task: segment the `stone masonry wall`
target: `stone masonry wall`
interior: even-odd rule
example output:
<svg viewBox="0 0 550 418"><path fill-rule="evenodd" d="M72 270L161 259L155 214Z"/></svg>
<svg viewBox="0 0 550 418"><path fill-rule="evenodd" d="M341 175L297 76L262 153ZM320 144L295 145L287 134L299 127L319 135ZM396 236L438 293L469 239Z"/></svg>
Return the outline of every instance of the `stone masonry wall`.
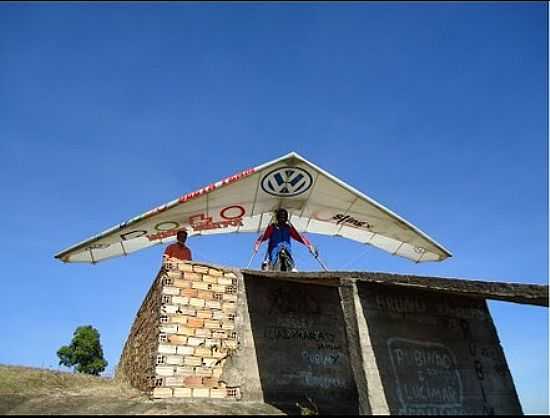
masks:
<svg viewBox="0 0 550 418"><path fill-rule="evenodd" d="M136 319L121 359L119 372L133 385L151 394L155 398L189 398L240 399L239 387L228 387L221 379L225 362L237 348L238 342L235 324L238 280L236 272L231 269L217 268L198 263L166 259L160 273ZM136 358L140 356L148 357L140 362ZM146 325L149 330L140 335ZM156 304L149 299L158 300Z"/></svg>

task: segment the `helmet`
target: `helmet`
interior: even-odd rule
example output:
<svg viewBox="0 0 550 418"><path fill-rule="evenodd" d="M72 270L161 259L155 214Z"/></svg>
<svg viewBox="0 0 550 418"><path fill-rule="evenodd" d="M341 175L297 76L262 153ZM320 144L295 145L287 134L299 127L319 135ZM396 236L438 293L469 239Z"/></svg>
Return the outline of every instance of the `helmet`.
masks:
<svg viewBox="0 0 550 418"><path fill-rule="evenodd" d="M278 208L280 209L277 209L275 213L276 217L277 217L284 214L285 215L288 217L288 212L287 210L283 208Z"/></svg>
<svg viewBox="0 0 550 418"><path fill-rule="evenodd" d="M288 221L289 215L288 217L288 212L286 209L282 208L278 209L277 209L275 213L276 220L279 222L281 220L284 222Z"/></svg>

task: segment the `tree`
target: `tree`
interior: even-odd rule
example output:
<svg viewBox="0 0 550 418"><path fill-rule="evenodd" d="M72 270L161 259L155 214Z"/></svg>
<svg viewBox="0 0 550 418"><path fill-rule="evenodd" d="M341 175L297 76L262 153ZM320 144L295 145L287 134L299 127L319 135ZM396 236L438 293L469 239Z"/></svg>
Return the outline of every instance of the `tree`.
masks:
<svg viewBox="0 0 550 418"><path fill-rule="evenodd" d="M94 375L98 375L105 370L108 363L103 357L103 352L100 341L100 335L98 331L91 326L80 326L75 330L71 344L68 346L63 346L56 352L60 360L59 364L68 367L74 367L77 372Z"/></svg>

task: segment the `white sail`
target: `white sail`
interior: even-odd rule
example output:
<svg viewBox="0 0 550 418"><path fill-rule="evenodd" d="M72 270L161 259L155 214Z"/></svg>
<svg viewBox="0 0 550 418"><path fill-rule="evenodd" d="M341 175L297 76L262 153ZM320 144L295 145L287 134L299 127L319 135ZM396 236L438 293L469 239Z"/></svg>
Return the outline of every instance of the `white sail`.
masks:
<svg viewBox="0 0 550 418"><path fill-rule="evenodd" d="M178 230L185 227L189 236L239 232L258 233L271 223L273 210L282 207L288 210L291 222L298 231L334 236L339 236L376 247L395 255L402 256L415 262L440 261L452 256L450 252L417 228L375 201L293 152L260 166L246 170L190 193L118 225L58 253L55 257L65 262L84 262L93 263L109 258L128 254L161 243L173 241Z"/></svg>

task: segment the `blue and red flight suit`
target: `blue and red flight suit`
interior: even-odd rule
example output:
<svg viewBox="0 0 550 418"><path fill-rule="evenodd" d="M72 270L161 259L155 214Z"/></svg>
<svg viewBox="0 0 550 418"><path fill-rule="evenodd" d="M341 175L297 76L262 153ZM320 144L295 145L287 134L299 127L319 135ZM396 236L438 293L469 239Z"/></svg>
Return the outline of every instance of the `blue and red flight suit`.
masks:
<svg viewBox="0 0 550 418"><path fill-rule="evenodd" d="M292 258L290 237L291 238L313 249L312 243L306 238L300 235L296 229L291 224L285 224L281 226L272 223L256 241L255 250L257 251L263 241L269 240L267 254L268 259L271 265L275 264L282 249L285 248Z"/></svg>

